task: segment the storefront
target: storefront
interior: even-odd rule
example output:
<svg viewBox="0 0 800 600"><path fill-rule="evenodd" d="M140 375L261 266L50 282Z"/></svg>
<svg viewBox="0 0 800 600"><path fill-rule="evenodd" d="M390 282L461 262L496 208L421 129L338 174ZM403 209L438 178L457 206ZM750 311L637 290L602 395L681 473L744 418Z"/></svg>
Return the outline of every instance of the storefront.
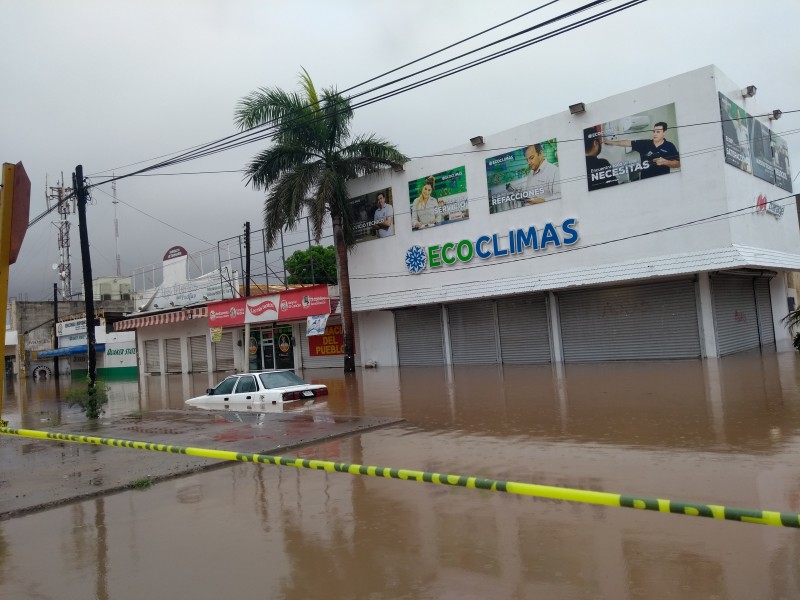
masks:
<svg viewBox="0 0 800 600"><path fill-rule="evenodd" d="M248 348L248 365L249 371L253 371L269 369L295 369L294 348L294 337L291 325L271 326L251 327L249 335Z"/></svg>
<svg viewBox="0 0 800 600"><path fill-rule="evenodd" d="M142 358L142 374L147 375L234 371L238 372L268 369L295 369L329 367L341 367L343 363L342 325L339 315L331 314L332 305L337 307L336 297L333 303L327 285L291 288L272 294L214 302L204 306L187 307L171 311L135 316L115 324L117 331L136 331L138 352ZM330 317L324 331L318 335L307 336L306 324L308 317Z"/></svg>
<svg viewBox="0 0 800 600"><path fill-rule="evenodd" d="M368 216L388 202L393 206L392 227L385 236L362 235L349 260L353 309L359 320L358 352L363 362L407 366L421 366L678 359L721 356L749 350L790 349L789 334L780 322L789 309L788 275L800 269L800 232L786 144L765 111L715 67L710 66L586 105L581 113L564 112L487 137L478 153L470 143L407 163L402 171L376 174L350 182L353 205ZM748 134L737 139L729 128L732 118L747 124Z"/></svg>

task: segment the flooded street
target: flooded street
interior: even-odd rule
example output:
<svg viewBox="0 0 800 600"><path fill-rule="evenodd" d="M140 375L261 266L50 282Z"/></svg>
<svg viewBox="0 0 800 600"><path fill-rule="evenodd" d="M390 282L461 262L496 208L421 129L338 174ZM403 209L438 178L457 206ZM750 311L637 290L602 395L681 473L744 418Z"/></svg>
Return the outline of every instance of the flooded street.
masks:
<svg viewBox="0 0 800 600"><path fill-rule="evenodd" d="M468 489L316 471L237 463L229 467L159 483L146 490L118 493L0 522L0 598L285 598L432 598L787 599L800 597L800 530L563 502ZM330 441L290 453L302 457L458 474L745 508L800 513L800 379L797 353L748 353L718 360L519 367L416 368L361 370L347 380L339 369L303 372L307 381L329 385L328 402L303 409L321 414L402 417L405 423ZM137 382L111 382L108 416L183 407L183 400L208 388L209 375L149 377L140 397ZM2 415L14 426L37 428L82 420L80 412L54 400L55 382L30 382L7 393Z"/></svg>

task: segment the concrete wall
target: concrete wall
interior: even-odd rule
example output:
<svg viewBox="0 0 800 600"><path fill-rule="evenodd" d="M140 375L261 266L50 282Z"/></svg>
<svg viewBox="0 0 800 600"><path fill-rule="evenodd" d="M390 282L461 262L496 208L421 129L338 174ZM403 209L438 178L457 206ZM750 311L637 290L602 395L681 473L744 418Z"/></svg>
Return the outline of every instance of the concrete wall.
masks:
<svg viewBox="0 0 800 600"><path fill-rule="evenodd" d="M475 149L469 143L406 163L404 172L385 171L350 183L351 197L391 186L394 209L395 236L357 245L350 255L351 291L361 327L361 353L365 361L374 358L384 364L397 364L394 324L384 316L387 309L594 285L610 285L672 275L697 274L702 343L705 357L717 354L708 273L725 269L757 268L779 273L770 284L777 348L787 348L791 337L779 321L787 313L787 296L796 298L800 284L790 271L800 268L800 225L797 212L789 207L780 218L754 210L759 194L788 205L791 193L725 163L719 100L720 91L752 115L766 114L755 98L742 99L741 88L712 65L604 99L587 102L585 112L573 116L568 111L484 137L484 146ZM583 130L674 103L676 123L669 120L666 138L678 146L681 157L680 172L593 191L588 191ZM507 151L552 138L557 138L561 199L491 214L485 161ZM581 239L567 251L557 248L455 264L410 275L405 263L406 250L415 245L425 248L497 234L508 248L509 231L552 223L558 229L567 218L574 218ZM469 219L427 229L412 231L409 182L460 166L465 168L469 201ZM612 162L639 157L626 155L624 148L604 145L601 156ZM649 129L642 129L633 139L649 138ZM758 119L772 129L766 116ZM649 128L660 118L654 113Z"/></svg>
<svg viewBox="0 0 800 600"><path fill-rule="evenodd" d="M787 210L782 219L746 211L697 226L682 227L639 237L630 237L754 206L758 193L765 192L771 200L787 192L724 163L718 91L724 91L753 115L766 112L751 99L744 102L734 91L740 89L712 65L636 90L588 103L586 113L571 115L568 111L486 137L484 147L496 150L478 151L468 144L444 151L440 155L408 162L403 173L386 172L350 183L351 196L391 186L394 204L395 236L358 245L349 256L354 310L361 311L567 287L591 283L580 278L541 288L529 276L560 273L577 269L604 271L605 282L626 281L625 274L614 274L615 266L629 261L663 258L675 272L702 271L700 258L710 250L731 248L736 244L795 254L800 244L797 212ZM681 172L590 192L587 188L583 129L674 103L677 125L709 123L705 125L667 129L667 139L678 143L681 156ZM557 137L562 199L490 215L485 160L510 149ZM424 248L496 233L507 240L509 230L552 223L558 226L567 218L576 218L580 239L567 253L553 248L519 257L505 256L410 275L404 263L407 249L415 244ZM470 219L419 231L412 231L408 183L424 176L465 165ZM601 155L619 153L625 149L605 146ZM695 266L676 256L692 253ZM647 130L635 137L648 137Z"/></svg>

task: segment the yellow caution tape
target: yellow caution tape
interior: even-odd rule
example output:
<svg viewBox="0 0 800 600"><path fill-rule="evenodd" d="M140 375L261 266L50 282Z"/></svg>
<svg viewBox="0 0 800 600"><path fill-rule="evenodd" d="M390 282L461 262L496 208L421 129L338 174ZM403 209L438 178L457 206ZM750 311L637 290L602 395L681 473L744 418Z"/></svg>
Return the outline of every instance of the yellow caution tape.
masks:
<svg viewBox="0 0 800 600"><path fill-rule="evenodd" d="M0 427L0 434L49 440L83 443L163 452L231 461L259 463L329 471L472 488L566 501L600 505L622 507L767 525L800 528L800 514L772 511L732 508L719 505L684 502L662 499L656 499L594 491L490 479L468 476L308 459L188 447L128 440Z"/></svg>

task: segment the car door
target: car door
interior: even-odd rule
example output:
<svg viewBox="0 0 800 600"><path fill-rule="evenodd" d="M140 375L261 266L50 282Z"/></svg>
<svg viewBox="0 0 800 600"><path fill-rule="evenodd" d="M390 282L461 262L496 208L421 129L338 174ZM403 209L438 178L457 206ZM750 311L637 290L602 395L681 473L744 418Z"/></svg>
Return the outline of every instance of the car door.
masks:
<svg viewBox="0 0 800 600"><path fill-rule="evenodd" d="M258 389L257 383L254 376L250 375L243 375L238 377L238 381L231 399L232 403L239 407L246 408L251 408L254 402L256 402Z"/></svg>

